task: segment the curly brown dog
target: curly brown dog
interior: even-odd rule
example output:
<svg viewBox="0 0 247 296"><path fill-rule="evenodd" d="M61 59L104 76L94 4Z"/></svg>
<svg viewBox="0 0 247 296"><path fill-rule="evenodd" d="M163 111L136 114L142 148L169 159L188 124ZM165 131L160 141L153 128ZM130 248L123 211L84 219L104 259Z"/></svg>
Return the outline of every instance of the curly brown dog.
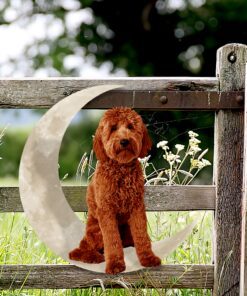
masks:
<svg viewBox="0 0 247 296"><path fill-rule="evenodd" d="M138 159L146 156L152 145L151 141L148 135L147 129L143 122L141 117L134 111L129 108L120 107L107 110L100 122L95 135L93 146L98 162L95 173L87 191L88 217L85 236L81 241L79 247L69 253L69 259L81 261L88 263L99 263L106 260L106 273L115 274L125 270L123 247L135 246L137 254L141 264L146 267L155 266L160 265L161 261L153 252L151 248L151 242L147 232L147 222L144 201L144 179L142 169Z"/></svg>

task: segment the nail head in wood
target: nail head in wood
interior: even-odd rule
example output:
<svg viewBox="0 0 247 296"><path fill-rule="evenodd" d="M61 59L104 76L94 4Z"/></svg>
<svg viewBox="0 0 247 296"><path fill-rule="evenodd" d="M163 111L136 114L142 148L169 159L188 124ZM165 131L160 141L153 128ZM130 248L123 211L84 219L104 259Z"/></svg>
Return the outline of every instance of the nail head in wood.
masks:
<svg viewBox="0 0 247 296"><path fill-rule="evenodd" d="M233 64L234 63L236 62L237 58L236 53L234 52L230 52L228 56L228 61Z"/></svg>
<svg viewBox="0 0 247 296"><path fill-rule="evenodd" d="M238 95L236 98L237 103L242 104L244 101L244 97L242 95Z"/></svg>
<svg viewBox="0 0 247 296"><path fill-rule="evenodd" d="M161 96L159 99L159 100L162 104L166 104L168 101L168 100L167 96Z"/></svg>

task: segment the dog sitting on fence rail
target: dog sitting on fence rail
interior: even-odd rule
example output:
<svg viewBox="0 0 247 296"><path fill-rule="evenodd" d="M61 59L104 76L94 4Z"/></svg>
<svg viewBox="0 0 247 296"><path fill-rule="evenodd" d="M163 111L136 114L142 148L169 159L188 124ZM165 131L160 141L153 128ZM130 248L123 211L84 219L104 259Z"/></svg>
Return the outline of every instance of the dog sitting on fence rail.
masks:
<svg viewBox="0 0 247 296"><path fill-rule="evenodd" d="M147 222L144 201L144 179L142 169L138 159L146 156L152 145L146 127L143 122L141 117L134 111L129 108L120 107L107 110L100 122L95 135L93 146L98 162L95 173L87 191L88 217L85 236L81 241L79 247L73 250L69 254L69 258L72 260L82 261L86 263L98 263L106 261L106 273L115 274L125 270L123 247L135 246L137 255L142 265L147 267L160 265L161 261L152 251L150 238L147 233Z"/></svg>

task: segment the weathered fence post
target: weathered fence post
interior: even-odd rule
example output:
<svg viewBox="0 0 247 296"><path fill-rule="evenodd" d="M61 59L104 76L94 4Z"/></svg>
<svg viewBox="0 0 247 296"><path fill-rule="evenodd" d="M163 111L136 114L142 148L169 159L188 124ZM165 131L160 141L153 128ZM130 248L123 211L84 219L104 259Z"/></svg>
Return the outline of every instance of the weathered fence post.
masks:
<svg viewBox="0 0 247 296"><path fill-rule="evenodd" d="M242 185L243 169L243 126L244 120L243 111L227 111L221 110L216 114L215 129L215 181L217 189L216 198L215 227L216 240L215 247L215 272L214 295L239 295L240 267L241 218ZM231 91L242 90L244 87L244 80L245 64L247 60L247 46L240 44L228 44L217 50L217 58L216 73L219 80L219 91Z"/></svg>
<svg viewBox="0 0 247 296"><path fill-rule="evenodd" d="M243 191L242 212L242 227L241 236L242 234L241 243L241 264L240 285L240 295L247 295L247 241L246 237L247 231L247 216L246 218L247 212L247 104L245 101L244 115L244 156L243 163L244 161L243 168ZM245 80L245 99L246 101L247 95L247 65L246 63Z"/></svg>

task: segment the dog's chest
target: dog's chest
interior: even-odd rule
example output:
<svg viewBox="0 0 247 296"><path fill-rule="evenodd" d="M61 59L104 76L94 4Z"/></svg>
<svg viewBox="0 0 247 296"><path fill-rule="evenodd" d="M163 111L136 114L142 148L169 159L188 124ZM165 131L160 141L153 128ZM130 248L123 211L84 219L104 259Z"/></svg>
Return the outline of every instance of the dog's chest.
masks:
<svg viewBox="0 0 247 296"><path fill-rule="evenodd" d="M113 202L115 207L117 208L119 213L122 213L131 212L133 208L134 207L138 206L138 205L142 199L143 193L143 187L144 185L141 178L137 175L135 173L131 174L126 174L125 172L121 172L116 179L116 186L114 186L114 191L112 196L113 198L112 202Z"/></svg>
<svg viewBox="0 0 247 296"><path fill-rule="evenodd" d="M144 181L142 171L138 162L135 166L114 166L110 165L101 167L100 170L104 175L104 189L105 194L104 198L109 207L114 207L116 211L120 214L125 214L131 212L133 208L139 206L143 202L144 188Z"/></svg>

